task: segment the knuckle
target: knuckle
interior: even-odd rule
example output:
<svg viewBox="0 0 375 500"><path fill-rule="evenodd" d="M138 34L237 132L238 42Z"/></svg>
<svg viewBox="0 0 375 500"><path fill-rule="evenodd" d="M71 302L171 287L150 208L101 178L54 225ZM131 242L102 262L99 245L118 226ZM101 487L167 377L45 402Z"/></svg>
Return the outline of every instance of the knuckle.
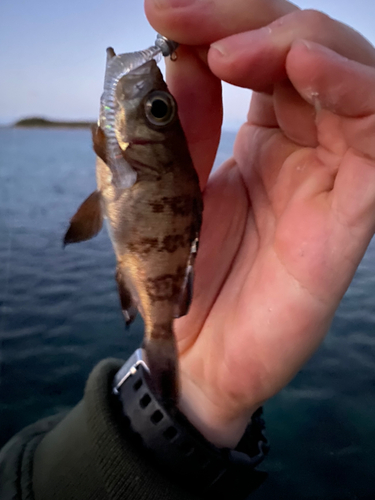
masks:
<svg viewBox="0 0 375 500"><path fill-rule="evenodd" d="M320 30L325 27L332 22L332 19L326 14L320 11L312 9L307 9L300 12L301 20L308 24L311 30L315 32Z"/></svg>

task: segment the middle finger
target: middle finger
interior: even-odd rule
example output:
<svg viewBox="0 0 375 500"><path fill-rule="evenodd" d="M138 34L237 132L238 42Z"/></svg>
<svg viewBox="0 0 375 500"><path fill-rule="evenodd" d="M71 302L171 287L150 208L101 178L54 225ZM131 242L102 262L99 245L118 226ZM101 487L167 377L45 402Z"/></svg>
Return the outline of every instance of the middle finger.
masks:
<svg viewBox="0 0 375 500"><path fill-rule="evenodd" d="M209 65L214 74L223 80L235 85L259 91L269 91L271 85L286 78L285 61L292 44L296 39L303 39L313 41L333 50L343 56L366 65L375 66L375 52L373 46L357 32L348 26L335 20L320 12L311 10L296 11L283 17L263 28L234 35L214 43L209 50L208 59Z"/></svg>

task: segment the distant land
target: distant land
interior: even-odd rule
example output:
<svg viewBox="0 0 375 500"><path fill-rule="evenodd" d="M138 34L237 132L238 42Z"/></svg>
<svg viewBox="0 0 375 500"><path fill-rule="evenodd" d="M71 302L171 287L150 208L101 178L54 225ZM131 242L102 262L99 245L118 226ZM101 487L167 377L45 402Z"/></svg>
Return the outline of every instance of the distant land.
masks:
<svg viewBox="0 0 375 500"><path fill-rule="evenodd" d="M45 118L39 117L30 117L28 118L22 119L14 123L12 127L35 127L72 128L90 128L96 122L84 121L66 121L50 120Z"/></svg>

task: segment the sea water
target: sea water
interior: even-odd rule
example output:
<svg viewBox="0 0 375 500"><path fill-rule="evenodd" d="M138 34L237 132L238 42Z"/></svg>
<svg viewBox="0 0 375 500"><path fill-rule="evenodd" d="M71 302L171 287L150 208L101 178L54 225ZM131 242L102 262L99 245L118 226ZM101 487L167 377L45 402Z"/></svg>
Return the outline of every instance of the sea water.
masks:
<svg viewBox="0 0 375 500"><path fill-rule="evenodd" d="M89 130L21 129L4 129L0 130L0 446L18 430L42 417L70 408L80 400L88 374L97 362L106 357L126 358L142 341L142 321L138 318L129 330L125 331L114 277L115 260L106 230L90 241L62 249L62 239L70 218L78 206L95 188L94 157ZM375 499L375 246L372 242L334 319L330 332L319 350L289 385L281 393L265 404L265 417L272 450L261 468L269 472L269 479L251 498L256 500L353 499ZM230 156L234 139L234 133L224 132L216 163Z"/></svg>

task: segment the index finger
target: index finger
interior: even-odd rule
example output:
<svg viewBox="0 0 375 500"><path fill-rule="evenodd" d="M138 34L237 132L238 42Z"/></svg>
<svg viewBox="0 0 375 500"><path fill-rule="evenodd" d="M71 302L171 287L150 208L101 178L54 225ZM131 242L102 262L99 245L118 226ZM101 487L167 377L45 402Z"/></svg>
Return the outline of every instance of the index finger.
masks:
<svg viewBox="0 0 375 500"><path fill-rule="evenodd" d="M220 81L207 66L206 56L208 48L208 44L231 34L260 27L298 8L285 0L218 0L145 0L145 9L147 17L156 31L180 43L195 46L195 49L181 46L178 50L178 57L176 62L167 61L167 83L178 104L180 119L186 135L194 164L199 175L202 189L205 185L213 164L220 138L222 119L222 102Z"/></svg>
<svg viewBox="0 0 375 500"><path fill-rule="evenodd" d="M268 24L278 18L298 9L295 5L285 0L163 0L145 0L145 11L150 24L160 33L180 43L191 45L208 45L217 40L239 32L255 29Z"/></svg>
<svg viewBox="0 0 375 500"><path fill-rule="evenodd" d="M260 29L239 33L221 40L211 46L208 56L210 67L215 74L222 79L232 84L258 91L267 91L273 84L286 78L285 62L294 40L303 39L313 41L329 48L344 56L366 65L375 66L375 54L373 46L360 34L348 26L320 12L312 10L294 12Z"/></svg>
<svg viewBox="0 0 375 500"><path fill-rule="evenodd" d="M179 46L176 61L166 61L168 87L177 102L180 121L186 136L192 160L200 180L200 188L204 189L213 164L220 139L222 120L222 109L221 82L202 61L196 52L185 46Z"/></svg>

